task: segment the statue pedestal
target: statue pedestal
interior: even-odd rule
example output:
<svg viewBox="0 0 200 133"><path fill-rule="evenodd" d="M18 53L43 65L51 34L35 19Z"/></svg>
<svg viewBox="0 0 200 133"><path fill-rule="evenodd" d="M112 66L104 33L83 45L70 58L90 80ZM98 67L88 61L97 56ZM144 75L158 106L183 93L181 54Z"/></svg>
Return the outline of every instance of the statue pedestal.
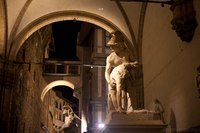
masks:
<svg viewBox="0 0 200 133"><path fill-rule="evenodd" d="M146 111L142 110L144 111L133 112L126 114L122 113L114 112L108 114L107 119L104 130L103 129L102 133L160 133L165 129L167 125L163 123L160 119L158 119L159 117L154 114L154 113Z"/></svg>

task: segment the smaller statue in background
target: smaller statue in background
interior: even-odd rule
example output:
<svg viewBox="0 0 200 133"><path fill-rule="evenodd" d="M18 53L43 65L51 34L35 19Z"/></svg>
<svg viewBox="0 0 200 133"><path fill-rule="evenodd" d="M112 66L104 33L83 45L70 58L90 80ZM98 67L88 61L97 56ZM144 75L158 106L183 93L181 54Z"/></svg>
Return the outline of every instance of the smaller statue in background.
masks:
<svg viewBox="0 0 200 133"><path fill-rule="evenodd" d="M69 105L65 105L67 106L63 106L63 113L65 120L64 118L64 123L61 128L60 131L60 132L65 133L77 133L77 129L75 115L72 109Z"/></svg>
<svg viewBox="0 0 200 133"><path fill-rule="evenodd" d="M153 103L154 101L154 110L153 110L155 114L159 117L158 119L162 120L164 124L164 116L163 118L164 109L162 105L158 99L154 99Z"/></svg>

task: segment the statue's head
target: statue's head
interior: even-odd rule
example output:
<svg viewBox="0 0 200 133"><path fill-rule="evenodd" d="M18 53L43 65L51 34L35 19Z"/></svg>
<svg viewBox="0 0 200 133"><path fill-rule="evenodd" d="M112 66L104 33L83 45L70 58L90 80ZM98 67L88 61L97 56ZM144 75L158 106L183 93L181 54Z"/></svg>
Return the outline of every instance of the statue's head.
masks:
<svg viewBox="0 0 200 133"><path fill-rule="evenodd" d="M115 35L112 35L111 39L109 40L107 44L108 46L112 46L117 45L117 39Z"/></svg>
<svg viewBox="0 0 200 133"><path fill-rule="evenodd" d="M124 44L124 38L121 32L119 31L115 31L111 33L111 38L107 43L107 44L110 48L116 52L119 50L125 49Z"/></svg>
<svg viewBox="0 0 200 133"><path fill-rule="evenodd" d="M119 31L115 31L111 33L111 38L108 42L107 45L110 46L119 45L119 44L124 42L124 39L122 33Z"/></svg>
<svg viewBox="0 0 200 133"><path fill-rule="evenodd" d="M72 109L69 105L65 105L64 107L63 105L63 115L67 114L74 111Z"/></svg>

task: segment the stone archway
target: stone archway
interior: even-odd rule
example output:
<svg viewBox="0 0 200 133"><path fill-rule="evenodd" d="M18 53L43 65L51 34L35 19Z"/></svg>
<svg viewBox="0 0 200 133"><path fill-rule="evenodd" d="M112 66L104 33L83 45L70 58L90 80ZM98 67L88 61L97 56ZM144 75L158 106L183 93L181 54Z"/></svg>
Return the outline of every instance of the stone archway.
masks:
<svg viewBox="0 0 200 133"><path fill-rule="evenodd" d="M0 24L0 55L3 56L4 51L5 53L6 47L5 49L6 45L5 47L6 41L7 38L6 37L7 31L6 26L7 28L6 20L7 22L6 18L7 20L6 16L7 18L6 13L6 8L5 1L0 1L0 17L1 15Z"/></svg>
<svg viewBox="0 0 200 133"><path fill-rule="evenodd" d="M81 21L91 23L100 27L104 29L109 32L112 32L116 30L121 30L118 27L108 20L99 16L98 15L83 11L77 11L73 10L71 11L63 11L51 13L43 16L37 19L25 27L17 36L13 42L13 46L9 54L10 55L9 58L11 60L15 60L17 54L19 50L28 37L30 37L34 32L43 27L49 24L60 21L73 20ZM134 47L130 40L128 39L126 35L123 34L126 42L127 42L128 47L130 50L131 51L135 51Z"/></svg>
<svg viewBox="0 0 200 133"><path fill-rule="evenodd" d="M54 81L48 84L43 90L41 94L41 100L43 103L44 98L48 91L52 89L54 87L63 85L61 86L67 86L73 89L75 88L74 84L68 81L64 80L56 80L58 81Z"/></svg>
<svg viewBox="0 0 200 133"><path fill-rule="evenodd" d="M39 18L32 22L23 29L16 37L13 42L12 48L9 55L10 55L9 58L11 60L15 60L17 54L20 49L25 41L35 32L41 28L52 23L62 21L73 20L86 22L91 23L100 27L104 29L109 32L112 32L116 30L120 30L120 28L115 25L111 22L100 16L88 12L80 11L59 11L61 12L56 12L45 15ZM49 90L51 90L53 87L62 85L67 86L73 89L74 89L74 85L71 83L67 81L61 80L56 81L52 82L46 86L43 90L41 94L41 101L43 101L45 96ZM130 50L130 54L134 54L135 53L131 51L136 51L134 48L133 44L131 42L127 37L127 36L123 34L124 37L127 45ZM82 123L83 129L86 129L87 120L86 115L86 108L84 108L81 115L83 120Z"/></svg>

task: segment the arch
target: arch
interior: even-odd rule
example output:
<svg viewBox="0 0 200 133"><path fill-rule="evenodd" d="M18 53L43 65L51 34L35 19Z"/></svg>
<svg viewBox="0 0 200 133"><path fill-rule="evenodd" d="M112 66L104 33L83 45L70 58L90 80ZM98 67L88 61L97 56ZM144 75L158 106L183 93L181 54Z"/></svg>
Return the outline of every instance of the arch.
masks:
<svg viewBox="0 0 200 133"><path fill-rule="evenodd" d="M0 24L0 54L1 56L5 56L6 46L6 42L7 38L6 34L7 36L7 15L6 2L4 1L0 1L0 17L1 15Z"/></svg>
<svg viewBox="0 0 200 133"><path fill-rule="evenodd" d="M56 80L58 81L54 81L47 85L43 90L41 94L41 101L43 102L44 97L48 91L54 87L59 86L67 86L73 89L75 88L74 84L68 81L62 80Z"/></svg>
<svg viewBox="0 0 200 133"><path fill-rule="evenodd" d="M70 11L64 11L54 12L43 16L35 20L25 27L17 36L14 40L13 42L13 46L9 52L9 56L10 60L14 60L20 48L27 38L29 37L36 31L44 26L55 22L69 20L82 21L94 24L100 27L101 27L109 32L112 32L116 30L120 30L118 27L108 20L102 17L95 14L84 11L80 11L72 10ZM130 40L129 40L125 34L123 34L127 43L128 47L131 51L135 51L135 49L133 45Z"/></svg>

